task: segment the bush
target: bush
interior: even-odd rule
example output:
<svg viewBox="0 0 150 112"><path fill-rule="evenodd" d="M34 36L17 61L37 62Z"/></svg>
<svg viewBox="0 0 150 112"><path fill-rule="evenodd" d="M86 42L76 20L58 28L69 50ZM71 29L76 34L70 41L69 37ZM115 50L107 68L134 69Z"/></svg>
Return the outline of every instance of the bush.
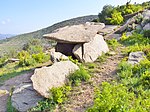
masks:
<svg viewBox="0 0 150 112"><path fill-rule="evenodd" d="M83 66L80 66L80 69L76 71L72 74L70 74L69 79L70 80L72 84L78 85L81 81L88 81L91 77L89 73L87 73L89 72L85 70Z"/></svg>
<svg viewBox="0 0 150 112"><path fill-rule="evenodd" d="M149 45L150 41L150 39L146 38L144 38L142 34L133 33L133 35L123 39L121 39L121 42L125 45L131 46L139 44L137 45Z"/></svg>
<svg viewBox="0 0 150 112"><path fill-rule="evenodd" d="M122 62L118 65L118 77L119 75L120 79L125 78L131 78L133 76L132 69L132 65L130 64L127 63L129 62L124 61Z"/></svg>
<svg viewBox="0 0 150 112"><path fill-rule="evenodd" d="M128 112L126 111L131 112L131 111L140 112L148 112L149 110L149 108L147 106L148 103L150 103L148 99L146 100L142 100L140 97L138 98L137 99L134 93L135 92L129 92L127 87L121 84L112 84L105 82L103 82L101 88L96 90L94 104L95 105L87 110L89 112Z"/></svg>
<svg viewBox="0 0 150 112"><path fill-rule="evenodd" d="M29 110L29 112L53 112L53 111L55 108L57 104L61 104L67 100L67 96L68 96L71 90L71 86L67 86L65 85L61 87L57 87L55 88L53 87L50 91L50 98L48 99L46 99L37 103L39 104L35 107Z"/></svg>
<svg viewBox="0 0 150 112"><path fill-rule="evenodd" d="M121 14L121 12L119 12L116 10L114 10L113 13L112 13L110 18L107 18L107 19L109 22L110 23L114 25L119 25L123 23L124 19Z"/></svg>
<svg viewBox="0 0 150 112"><path fill-rule="evenodd" d="M118 39L110 39L112 40L108 40L107 43L110 47L114 50L120 45L118 41L116 40Z"/></svg>
<svg viewBox="0 0 150 112"><path fill-rule="evenodd" d="M143 33L144 37L149 38L150 38L150 30L144 30Z"/></svg>
<svg viewBox="0 0 150 112"><path fill-rule="evenodd" d="M50 55L47 55L41 52L41 53L36 54L32 54L32 58L38 63L43 63L48 61L49 59L50 61Z"/></svg>
<svg viewBox="0 0 150 112"><path fill-rule="evenodd" d="M111 17L111 14L114 8L112 5L105 5L102 10L101 13L98 14L99 20L100 22L107 23L106 17L107 18Z"/></svg>
<svg viewBox="0 0 150 112"><path fill-rule="evenodd" d="M7 59L7 57L5 55L4 57L0 57L0 65L2 65Z"/></svg>
<svg viewBox="0 0 150 112"><path fill-rule="evenodd" d="M20 61L19 60L19 65L22 66L26 66L35 65L36 62L30 55L27 51L22 51L18 53L18 57Z"/></svg>
<svg viewBox="0 0 150 112"><path fill-rule="evenodd" d="M50 92L50 98L54 103L59 104L60 104L67 100L67 97L71 90L71 87L69 86L63 86L61 87L56 87L51 89Z"/></svg>

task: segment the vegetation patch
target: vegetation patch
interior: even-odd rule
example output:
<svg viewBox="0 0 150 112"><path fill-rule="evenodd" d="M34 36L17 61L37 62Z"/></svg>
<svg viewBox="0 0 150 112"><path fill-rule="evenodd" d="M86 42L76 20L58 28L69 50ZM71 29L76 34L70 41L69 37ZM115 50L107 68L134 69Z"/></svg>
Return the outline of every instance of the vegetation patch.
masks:
<svg viewBox="0 0 150 112"><path fill-rule="evenodd" d="M150 44L149 46L150 41L149 38L145 38L142 34L137 34L135 33L131 36L127 37L124 35L122 36L125 36L121 39L121 43L126 46L125 51L128 55L130 52L141 51L145 52L146 56L144 60L140 61L140 63L135 65L128 64L127 60L122 60L118 66L117 74L116 75L118 76L116 80L110 83L106 82L103 82L100 86L95 89L95 94L94 105L86 110L88 111L86 112L110 112L127 112L134 112L132 111L139 112L149 112L150 108L150 98L149 100L150 94L150 67L149 52Z"/></svg>

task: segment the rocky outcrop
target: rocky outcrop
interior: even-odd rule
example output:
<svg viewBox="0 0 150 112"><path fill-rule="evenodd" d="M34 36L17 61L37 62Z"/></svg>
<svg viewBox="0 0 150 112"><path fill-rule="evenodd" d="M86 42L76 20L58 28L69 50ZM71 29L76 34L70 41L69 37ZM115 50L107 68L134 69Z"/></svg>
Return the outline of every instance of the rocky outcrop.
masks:
<svg viewBox="0 0 150 112"><path fill-rule="evenodd" d="M97 34L93 39L93 41L92 39L89 43L85 43L82 45L80 44L75 46L73 50L74 55L82 62L94 62L103 52L105 53L109 51L108 47L106 42L104 41L103 36Z"/></svg>
<svg viewBox="0 0 150 112"><path fill-rule="evenodd" d="M85 24L76 25L72 26L69 26L62 28L59 29L53 33L44 35L45 38L52 39L58 42L55 48L57 52L60 52L68 56L72 56L73 58L77 58L79 61L84 62L91 62L95 61L104 51L104 53L109 51L108 47L106 43L103 38L102 34L114 32L113 31L118 27L114 25L107 25L106 27L104 23L100 23L88 22ZM98 34L99 32L99 36Z"/></svg>
<svg viewBox="0 0 150 112"><path fill-rule="evenodd" d="M76 65L70 61L62 61L60 62L54 63L53 65L49 67L45 67L37 69L35 69L35 71L31 78L31 79L33 83L33 88L39 93L43 96L47 98L49 98L49 92L52 87L56 87L61 86L64 84L65 84L66 78L68 75L78 69L79 69L77 65Z"/></svg>
<svg viewBox="0 0 150 112"><path fill-rule="evenodd" d="M133 64L131 65L137 64L142 60L143 60L145 55L144 52L140 51L136 52L132 52L129 54L128 63Z"/></svg>
<svg viewBox="0 0 150 112"><path fill-rule="evenodd" d="M103 29L106 26L102 23L96 23L98 24L91 23L87 22L89 23L84 24L69 26L64 27L57 30L54 33L42 35L46 38L50 39L55 40L60 43L85 43L90 41L92 37L94 37L98 31Z"/></svg>
<svg viewBox="0 0 150 112"><path fill-rule="evenodd" d="M43 99L44 98L40 96L33 88L31 83L27 83L29 84L21 84L17 86L13 92L13 94L11 98L12 103L13 107L14 107L20 112L25 112L29 109L36 106L38 102L39 101Z"/></svg>

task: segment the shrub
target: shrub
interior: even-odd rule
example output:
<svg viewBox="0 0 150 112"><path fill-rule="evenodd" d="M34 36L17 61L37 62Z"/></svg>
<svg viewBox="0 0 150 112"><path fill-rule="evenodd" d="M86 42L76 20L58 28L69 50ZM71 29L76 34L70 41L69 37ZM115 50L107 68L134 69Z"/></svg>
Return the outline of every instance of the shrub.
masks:
<svg viewBox="0 0 150 112"><path fill-rule="evenodd" d="M42 101L39 101L37 105L37 106L29 110L28 112L53 112L51 111L55 108L55 104L51 101L53 100L46 99Z"/></svg>
<svg viewBox="0 0 150 112"><path fill-rule="evenodd" d="M107 43L111 48L115 50L120 44L119 43L117 40L118 39L110 39L112 40L108 40Z"/></svg>
<svg viewBox="0 0 150 112"><path fill-rule="evenodd" d="M134 111L132 110L136 111L141 112L146 110L146 106L143 105L144 101L140 100L140 97L139 99L135 97L134 93L132 92L128 92L128 88L125 86L121 84L112 84L105 82L103 82L101 88L96 90L94 104L95 105L87 110L89 112L121 112ZM147 107L147 112L148 112L148 108ZM142 107L144 106L145 108Z"/></svg>
<svg viewBox="0 0 150 112"><path fill-rule="evenodd" d="M98 14L99 20L101 22L107 23L106 17L107 18L111 17L111 14L114 8L112 5L105 5L102 10L101 13Z"/></svg>
<svg viewBox="0 0 150 112"><path fill-rule="evenodd" d="M52 88L50 91L50 98L54 103L59 104L64 103L62 102L66 101L67 97L71 90L71 88L72 87L68 86L64 85L66 86Z"/></svg>
<svg viewBox="0 0 150 112"><path fill-rule="evenodd" d="M22 66L26 66L35 65L36 62L35 61L30 55L27 51L22 51L18 53L18 57L20 61L19 60L19 65Z"/></svg>
<svg viewBox="0 0 150 112"><path fill-rule="evenodd" d="M42 101L38 102L38 105L35 107L29 110L29 112L53 112L53 111L55 108L57 104L61 104L67 100L68 95L69 95L71 90L71 86L64 85L64 86L60 87L56 87L54 88L53 86L52 90L51 88L49 92L50 92L50 98L46 99L45 99Z"/></svg>
<svg viewBox="0 0 150 112"><path fill-rule="evenodd" d="M42 63L46 62L50 59L50 55L47 55L41 52L41 53L36 54L32 54L32 58L38 63Z"/></svg>
<svg viewBox="0 0 150 112"><path fill-rule="evenodd" d="M124 19L121 14L121 12L119 12L116 10L114 10L113 13L112 13L110 18L107 18L107 19L111 24L115 25L119 25L123 23Z"/></svg>
<svg viewBox="0 0 150 112"><path fill-rule="evenodd" d="M78 85L81 81L88 81L91 77L89 73L88 74L88 70L87 72L82 65L81 65L79 69L79 70L76 71L72 74L70 74L69 79L70 80L72 84Z"/></svg>
<svg viewBox="0 0 150 112"><path fill-rule="evenodd" d="M150 30L144 30L143 33L144 37L149 38L150 38Z"/></svg>
<svg viewBox="0 0 150 112"><path fill-rule="evenodd" d="M150 39L146 38L144 38L142 34L133 33L133 35L128 37L128 38L121 39L121 42L125 45L130 46L139 44L137 45L149 45L150 41Z"/></svg>
<svg viewBox="0 0 150 112"><path fill-rule="evenodd" d="M5 55L4 57L0 57L0 65L2 65L7 59L7 57Z"/></svg>
<svg viewBox="0 0 150 112"><path fill-rule="evenodd" d="M122 62L118 65L118 74L121 79L124 78L131 78L133 76L132 69L132 65L130 64L127 63L129 62L124 61Z"/></svg>
<svg viewBox="0 0 150 112"><path fill-rule="evenodd" d="M42 47L38 45L34 46L30 46L28 49L28 52L31 54L37 54L43 52L43 47Z"/></svg>

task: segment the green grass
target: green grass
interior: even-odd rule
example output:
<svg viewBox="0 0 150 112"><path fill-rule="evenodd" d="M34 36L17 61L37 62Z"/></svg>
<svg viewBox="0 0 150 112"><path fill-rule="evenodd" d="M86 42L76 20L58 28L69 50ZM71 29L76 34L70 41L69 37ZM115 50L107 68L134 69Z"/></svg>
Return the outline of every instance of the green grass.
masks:
<svg viewBox="0 0 150 112"><path fill-rule="evenodd" d="M107 40L107 43L109 47L109 49L114 50L116 50L118 46L119 47L121 44L115 39L110 39L112 40Z"/></svg>
<svg viewBox="0 0 150 112"><path fill-rule="evenodd" d="M13 88L11 88L9 96L7 100L7 112L19 112L12 106L11 97L13 92Z"/></svg>

